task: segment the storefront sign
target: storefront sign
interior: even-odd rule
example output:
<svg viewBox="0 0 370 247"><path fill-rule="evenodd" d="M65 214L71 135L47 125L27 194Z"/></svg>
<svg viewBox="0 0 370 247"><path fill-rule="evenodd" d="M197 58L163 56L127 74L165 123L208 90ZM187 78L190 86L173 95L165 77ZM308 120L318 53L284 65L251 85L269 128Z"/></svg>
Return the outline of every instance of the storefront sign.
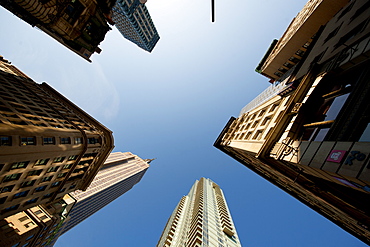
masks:
<svg viewBox="0 0 370 247"><path fill-rule="evenodd" d="M340 163L343 159L345 156L347 152L346 150L332 150L327 159L325 160L328 161L338 163Z"/></svg>

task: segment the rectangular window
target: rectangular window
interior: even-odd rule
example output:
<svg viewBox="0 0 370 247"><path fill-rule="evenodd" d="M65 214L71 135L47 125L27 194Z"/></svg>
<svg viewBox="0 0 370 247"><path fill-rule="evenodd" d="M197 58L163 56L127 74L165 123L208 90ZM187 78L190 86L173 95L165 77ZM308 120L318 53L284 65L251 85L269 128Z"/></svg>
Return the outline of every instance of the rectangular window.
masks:
<svg viewBox="0 0 370 247"><path fill-rule="evenodd" d="M4 213L14 210L19 209L17 208L21 205L19 204L15 205L14 205L4 209L2 212L3 213Z"/></svg>
<svg viewBox="0 0 370 247"><path fill-rule="evenodd" d="M44 177L42 180L42 182L51 181L53 177L54 176L50 176L48 177Z"/></svg>
<svg viewBox="0 0 370 247"><path fill-rule="evenodd" d="M21 137L21 145L36 145L36 141L35 139L37 138L33 137Z"/></svg>
<svg viewBox="0 0 370 247"><path fill-rule="evenodd" d="M50 167L47 171L47 173L52 172L54 172L58 170L59 166L55 166L57 167Z"/></svg>
<svg viewBox="0 0 370 247"><path fill-rule="evenodd" d="M0 136L0 146L11 146L12 144L12 140L10 136Z"/></svg>
<svg viewBox="0 0 370 247"><path fill-rule="evenodd" d="M17 162L12 164L10 168L10 170L17 169L26 168L29 163L29 161L25 161L23 162Z"/></svg>
<svg viewBox="0 0 370 247"><path fill-rule="evenodd" d="M60 175L59 173L57 177L60 178L64 177L68 174L66 173L60 173Z"/></svg>
<svg viewBox="0 0 370 247"><path fill-rule="evenodd" d="M88 138L88 144L95 144L100 143L99 139L95 137L91 137L93 138Z"/></svg>
<svg viewBox="0 0 370 247"><path fill-rule="evenodd" d="M24 216L18 219L21 223L22 222L30 219L29 218L28 216Z"/></svg>
<svg viewBox="0 0 370 247"><path fill-rule="evenodd" d="M64 162L62 161L66 158L64 157L58 157L54 159L53 163L55 163Z"/></svg>
<svg viewBox="0 0 370 247"><path fill-rule="evenodd" d="M63 169L67 169L71 168L72 164L67 164L63 166Z"/></svg>
<svg viewBox="0 0 370 247"><path fill-rule="evenodd" d="M25 187L33 186L36 181L37 180L31 180L33 181L28 181L21 183L20 187L22 188Z"/></svg>
<svg viewBox="0 0 370 247"><path fill-rule="evenodd" d="M17 174L13 174L5 176L3 182L14 181L12 180L17 180L21 177L22 173L15 173Z"/></svg>
<svg viewBox="0 0 370 247"><path fill-rule="evenodd" d="M79 155L73 155L69 156L68 160L70 161L71 160L76 160L78 156Z"/></svg>
<svg viewBox="0 0 370 247"><path fill-rule="evenodd" d="M61 137L60 139L60 143L63 144L71 144L71 140L70 137Z"/></svg>
<svg viewBox="0 0 370 247"><path fill-rule="evenodd" d="M33 238L35 236L33 235L29 236L26 240L27 241Z"/></svg>
<svg viewBox="0 0 370 247"><path fill-rule="evenodd" d="M37 160L35 164L35 166L40 165L46 165L48 163L49 159L39 159L41 160Z"/></svg>
<svg viewBox="0 0 370 247"><path fill-rule="evenodd" d="M37 202L38 198L34 198L34 199L29 200L25 202L25 205L31 204Z"/></svg>
<svg viewBox="0 0 370 247"><path fill-rule="evenodd" d="M30 190L26 191L23 191L18 193L13 196L13 199L17 199L18 198L27 196L27 195L29 191Z"/></svg>
<svg viewBox="0 0 370 247"><path fill-rule="evenodd" d="M33 225L35 225L35 223L31 221L31 222L28 223L24 225L27 229L28 228Z"/></svg>
<svg viewBox="0 0 370 247"><path fill-rule="evenodd" d="M55 144L55 138L53 137L44 137L43 140L43 144L46 145L51 145Z"/></svg>
<svg viewBox="0 0 370 247"><path fill-rule="evenodd" d="M35 170L28 172L28 175L26 176L37 176L41 174L42 170Z"/></svg>
<svg viewBox="0 0 370 247"><path fill-rule="evenodd" d="M59 185L61 182L62 181L58 181L53 183L52 182L51 187L55 187Z"/></svg>
<svg viewBox="0 0 370 247"><path fill-rule="evenodd" d="M77 137L74 139L74 143L77 144L82 144L82 138L81 137Z"/></svg>
<svg viewBox="0 0 370 247"><path fill-rule="evenodd" d="M39 187L38 186L35 190L35 192L37 192L44 191L47 187L47 185Z"/></svg>
<svg viewBox="0 0 370 247"><path fill-rule="evenodd" d="M45 195L44 194L43 199L52 197L53 195L53 193L49 193Z"/></svg>
<svg viewBox="0 0 370 247"><path fill-rule="evenodd" d="M0 190L0 193L11 192L15 185L12 185L4 187Z"/></svg>

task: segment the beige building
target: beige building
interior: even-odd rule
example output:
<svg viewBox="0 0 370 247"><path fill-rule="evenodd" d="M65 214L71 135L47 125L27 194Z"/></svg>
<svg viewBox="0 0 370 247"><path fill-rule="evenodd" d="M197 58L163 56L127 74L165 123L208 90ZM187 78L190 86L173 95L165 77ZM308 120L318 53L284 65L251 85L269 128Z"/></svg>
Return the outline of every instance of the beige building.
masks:
<svg viewBox="0 0 370 247"><path fill-rule="evenodd" d="M241 245L228 207L222 189L210 179L202 178L194 183L188 195L182 197L169 219L158 243L156 247L198 247L202 246L233 247L241 247Z"/></svg>
<svg viewBox="0 0 370 247"><path fill-rule="evenodd" d="M370 243L370 147L370 104L368 98L370 94L369 80L370 52L370 4L367 0L347 1L327 1L309 1L303 9L292 22L280 40L274 43L257 68L257 71L268 77L273 84L246 106L242 110L238 118L231 118L215 143L216 147L238 160L245 165L365 242ZM322 23L322 12L332 13L324 18L326 22ZM289 59L297 56L297 50L302 56L298 59Z"/></svg>
<svg viewBox="0 0 370 247"><path fill-rule="evenodd" d="M114 24L110 17L112 7L115 2L114 0L80 0L68 1L50 0L46 1L40 0L16 0L12 1L2 1L1 5L20 18L34 27L35 26L46 33L65 46L91 63L90 56L96 52L100 54L101 50L98 46L104 39L107 32L111 29L107 23Z"/></svg>
<svg viewBox="0 0 370 247"><path fill-rule="evenodd" d="M113 148L113 141L112 132L45 83L37 84L1 57L0 62L0 167L0 218L4 218L41 204L47 205L60 200L64 195L77 189L86 190Z"/></svg>

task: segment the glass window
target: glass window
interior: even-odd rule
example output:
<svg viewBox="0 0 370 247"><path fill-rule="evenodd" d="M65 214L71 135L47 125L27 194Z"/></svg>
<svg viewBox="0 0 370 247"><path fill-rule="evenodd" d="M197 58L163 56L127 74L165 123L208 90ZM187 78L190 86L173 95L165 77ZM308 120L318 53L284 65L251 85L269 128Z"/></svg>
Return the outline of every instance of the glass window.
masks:
<svg viewBox="0 0 370 247"><path fill-rule="evenodd" d="M47 185L43 186L41 186L36 188L35 191L35 192L44 191L47 187Z"/></svg>
<svg viewBox="0 0 370 247"><path fill-rule="evenodd" d="M57 167L50 167L47 171L47 173L52 172L56 172L58 170L59 166L55 166Z"/></svg>
<svg viewBox="0 0 370 247"><path fill-rule="evenodd" d="M76 137L75 140L75 144L82 144L82 138L80 137Z"/></svg>
<svg viewBox="0 0 370 247"><path fill-rule="evenodd" d="M27 196L27 195L29 191L30 190L26 191L23 191L18 193L13 196L13 199L17 199L18 198Z"/></svg>
<svg viewBox="0 0 370 247"><path fill-rule="evenodd" d="M53 177L54 176L50 176L48 177L44 177L42 180L42 182L51 181Z"/></svg>
<svg viewBox="0 0 370 247"><path fill-rule="evenodd" d="M12 140L10 136L0 136L0 146L10 146L12 145L12 141L10 140Z"/></svg>
<svg viewBox="0 0 370 247"><path fill-rule="evenodd" d="M35 137L21 137L21 145L36 145Z"/></svg>
<svg viewBox="0 0 370 247"><path fill-rule="evenodd" d="M12 170L15 169L26 168L29 163L29 161L25 161L23 162L17 162L12 164L10 169Z"/></svg>
<svg viewBox="0 0 370 247"><path fill-rule="evenodd" d="M79 155L73 155L69 156L68 160L76 160L78 156Z"/></svg>
<svg viewBox="0 0 370 247"><path fill-rule="evenodd" d="M52 182L51 187L55 187L59 185L61 182L62 181L58 181L53 183Z"/></svg>
<svg viewBox="0 0 370 247"><path fill-rule="evenodd" d="M50 145L55 144L55 138L53 137L44 137L43 140L43 144L46 145Z"/></svg>
<svg viewBox="0 0 370 247"><path fill-rule="evenodd" d="M34 182L35 184L36 180L31 180L33 181L28 181L21 183L20 187L23 188L24 187L28 187L34 185Z"/></svg>
<svg viewBox="0 0 370 247"><path fill-rule="evenodd" d="M48 163L49 159L39 159L41 160L37 160L35 164L36 166L39 165L46 165Z"/></svg>
<svg viewBox="0 0 370 247"><path fill-rule="evenodd" d="M66 158L64 157L58 157L54 159L53 163L55 163L64 162L62 161Z"/></svg>
<svg viewBox="0 0 370 247"><path fill-rule="evenodd" d="M71 144L71 140L70 137L63 137L61 138L60 139L60 143L63 144Z"/></svg>
<svg viewBox="0 0 370 247"><path fill-rule="evenodd" d="M29 200L25 202L25 205L31 204L37 202L38 198L34 198L34 199Z"/></svg>
<svg viewBox="0 0 370 247"><path fill-rule="evenodd" d="M342 108L347 99L349 95L349 92L348 94L342 95L335 98L330 107L326 113L325 121L328 120L335 120L338 114Z"/></svg>
<svg viewBox="0 0 370 247"><path fill-rule="evenodd" d="M31 239L35 236L33 235L29 236L26 240L26 241Z"/></svg>
<svg viewBox="0 0 370 247"><path fill-rule="evenodd" d="M42 170L35 170L28 172L28 176L37 176L41 174Z"/></svg>
<svg viewBox="0 0 370 247"><path fill-rule="evenodd" d="M15 185L11 185L9 186L3 187L0 192L0 193L11 192Z"/></svg>
<svg viewBox="0 0 370 247"><path fill-rule="evenodd" d="M21 177L22 173L15 173L17 174L13 174L5 176L3 182L11 181L16 180L17 180Z"/></svg>

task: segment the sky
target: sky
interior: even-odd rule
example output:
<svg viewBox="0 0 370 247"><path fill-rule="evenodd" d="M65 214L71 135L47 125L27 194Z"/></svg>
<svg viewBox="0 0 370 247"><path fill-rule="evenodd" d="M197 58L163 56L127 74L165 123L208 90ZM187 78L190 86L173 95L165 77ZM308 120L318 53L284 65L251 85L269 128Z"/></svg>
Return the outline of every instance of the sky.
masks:
<svg viewBox="0 0 370 247"><path fill-rule="evenodd" d="M211 22L211 1L181 0L149 0L146 5L161 38L152 52L148 53L127 40L113 27L101 44L102 52L91 57L92 63L87 62L38 29L32 27L0 6L0 54L38 83L46 82L113 131L116 151L133 153L144 159L155 158L142 180L131 190L59 238L55 247L99 247L103 246L148 247L156 245L169 217L182 196L187 194L195 180L203 177L210 178L220 186L224 193L242 245L255 247L276 246L337 246L356 247L366 245L334 224L212 146L214 142L231 116L237 117L241 109L269 85L268 79L258 74L254 71L273 39L280 38L291 21L305 4L306 0L261 0L257 1L239 0L234 1L216 0L215 23Z"/></svg>

